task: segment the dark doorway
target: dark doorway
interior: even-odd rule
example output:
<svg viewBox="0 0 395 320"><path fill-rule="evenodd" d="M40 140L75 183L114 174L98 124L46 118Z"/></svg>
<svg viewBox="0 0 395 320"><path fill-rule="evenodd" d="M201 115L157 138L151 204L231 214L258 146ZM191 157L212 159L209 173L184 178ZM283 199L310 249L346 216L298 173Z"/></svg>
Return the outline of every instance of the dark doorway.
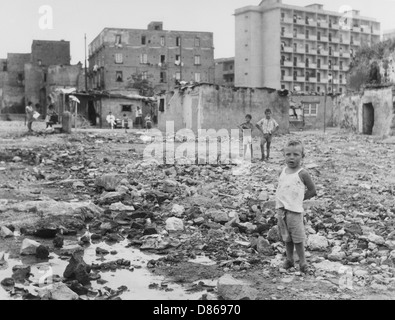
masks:
<svg viewBox="0 0 395 320"><path fill-rule="evenodd" d="M363 105L363 134L372 135L373 131L374 123L374 109L372 103L368 103Z"/></svg>
<svg viewBox="0 0 395 320"><path fill-rule="evenodd" d="M42 116L44 119L47 113L47 105L48 101L47 100L46 90L45 88L41 88L39 92L39 105L41 106L41 110L37 110Z"/></svg>
<svg viewBox="0 0 395 320"><path fill-rule="evenodd" d="M88 116L90 123L94 126L96 126L97 122L96 111L94 104L94 101L90 100L88 102Z"/></svg>

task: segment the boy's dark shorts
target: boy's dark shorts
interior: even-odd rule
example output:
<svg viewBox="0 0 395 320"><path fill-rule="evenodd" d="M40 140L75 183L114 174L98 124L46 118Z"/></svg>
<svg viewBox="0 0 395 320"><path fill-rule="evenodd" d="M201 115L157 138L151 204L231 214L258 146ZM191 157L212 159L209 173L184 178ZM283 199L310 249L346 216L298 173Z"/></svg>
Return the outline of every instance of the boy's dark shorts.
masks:
<svg viewBox="0 0 395 320"><path fill-rule="evenodd" d="M263 134L265 135L261 136L261 143L263 144L265 143L269 143L269 145L272 141L272 135L270 134Z"/></svg>

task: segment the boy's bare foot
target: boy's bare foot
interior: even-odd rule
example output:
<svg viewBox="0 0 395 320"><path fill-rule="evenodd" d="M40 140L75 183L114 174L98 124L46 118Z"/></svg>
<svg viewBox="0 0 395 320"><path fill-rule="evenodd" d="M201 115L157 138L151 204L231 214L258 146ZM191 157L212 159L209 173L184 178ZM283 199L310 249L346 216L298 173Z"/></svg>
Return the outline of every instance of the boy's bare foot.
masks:
<svg viewBox="0 0 395 320"><path fill-rule="evenodd" d="M302 264L304 265L300 265L300 272L307 274L311 274L310 275L314 274L314 268L306 264Z"/></svg>
<svg viewBox="0 0 395 320"><path fill-rule="evenodd" d="M294 262L290 261L291 260L286 260L283 266L284 269L287 270L288 270L294 267Z"/></svg>

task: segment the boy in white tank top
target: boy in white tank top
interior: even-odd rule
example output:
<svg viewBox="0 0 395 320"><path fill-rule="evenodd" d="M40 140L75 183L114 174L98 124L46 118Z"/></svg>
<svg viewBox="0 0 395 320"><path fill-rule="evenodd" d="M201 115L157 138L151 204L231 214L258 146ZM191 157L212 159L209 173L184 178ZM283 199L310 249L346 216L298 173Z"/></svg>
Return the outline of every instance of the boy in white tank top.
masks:
<svg viewBox="0 0 395 320"><path fill-rule="evenodd" d="M294 248L299 256L300 271L304 273L308 273L308 268L305 256L304 244L305 240L305 231L303 218L304 216L303 201L310 199L316 195L316 189L309 173L301 167L301 163L304 156L304 148L301 141L294 140L288 142L284 149L285 162L287 166L283 170L279 178L279 183L276 194L276 204L278 224L279 230L286 245L286 249L287 259L284 265L285 270L294 267Z"/></svg>

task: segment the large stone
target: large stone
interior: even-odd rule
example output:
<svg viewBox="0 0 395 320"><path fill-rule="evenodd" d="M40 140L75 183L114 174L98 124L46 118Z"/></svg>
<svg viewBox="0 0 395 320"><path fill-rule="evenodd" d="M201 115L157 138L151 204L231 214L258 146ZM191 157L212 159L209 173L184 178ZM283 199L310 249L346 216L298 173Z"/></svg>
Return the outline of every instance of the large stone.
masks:
<svg viewBox="0 0 395 320"><path fill-rule="evenodd" d="M169 231L183 231L184 229L184 224L182 220L178 218L172 217L166 220L166 230Z"/></svg>
<svg viewBox="0 0 395 320"><path fill-rule="evenodd" d="M102 176L97 178L96 177L95 185L96 187L103 188L107 191L115 191L116 189L120 184L123 179L127 178L127 176L115 174L106 174Z"/></svg>
<svg viewBox="0 0 395 320"><path fill-rule="evenodd" d="M252 288L250 284L244 281L238 280L234 278L230 275L226 274L218 280L217 287L219 296L226 300L256 300L258 295L258 291L256 289Z"/></svg>
<svg viewBox="0 0 395 320"><path fill-rule="evenodd" d="M62 255L70 256L74 254L75 253L80 252L84 250L80 245L76 244L71 244L73 245L66 245L61 248L60 253Z"/></svg>
<svg viewBox="0 0 395 320"><path fill-rule="evenodd" d="M368 241L373 243L377 245L383 245L385 244L385 240L384 238L373 233L370 233L368 237L367 236Z"/></svg>
<svg viewBox="0 0 395 320"><path fill-rule="evenodd" d="M78 300L79 297L78 294L71 290L66 284L59 282L60 283L55 283L49 286L39 290L39 296L42 298L46 298L52 300Z"/></svg>
<svg viewBox="0 0 395 320"><path fill-rule="evenodd" d="M36 255L36 251L37 249L41 244L33 240L28 239L24 239L20 250L20 254L23 255Z"/></svg>
<svg viewBox="0 0 395 320"><path fill-rule="evenodd" d="M214 221L218 223L227 223L229 221L229 217L227 213L219 210L211 210L213 211L209 211L210 215L213 220Z"/></svg>
<svg viewBox="0 0 395 320"><path fill-rule="evenodd" d="M36 237L44 239L51 239L55 238L58 231L58 229L56 226L52 225L47 225L49 226L44 226L37 228L34 234Z"/></svg>
<svg viewBox="0 0 395 320"><path fill-rule="evenodd" d="M36 249L36 257L39 259L48 259L50 253L48 247L41 245Z"/></svg>
<svg viewBox="0 0 395 320"><path fill-rule="evenodd" d="M335 246L330 254L328 255L328 259L331 261L341 261L346 258L346 256L345 252L342 251L341 247L337 246Z"/></svg>
<svg viewBox="0 0 395 320"><path fill-rule="evenodd" d="M278 226L274 226L273 229L272 227L268 233L267 238L269 241L276 242L280 242L282 240L279 231Z"/></svg>
<svg viewBox="0 0 395 320"><path fill-rule="evenodd" d="M0 236L3 238L9 238L14 236L14 234L11 230L4 226L2 226L0 230Z"/></svg>
<svg viewBox="0 0 395 320"><path fill-rule="evenodd" d="M122 192L109 192L104 194L100 197L99 202L101 204L108 204L116 202L119 202L125 199L126 193Z"/></svg>
<svg viewBox="0 0 395 320"><path fill-rule="evenodd" d="M183 206L176 204L174 204L172 209L171 213L177 217L181 217L185 212L185 208Z"/></svg>
<svg viewBox="0 0 395 320"><path fill-rule="evenodd" d="M2 280L0 284L5 287L13 287L15 284L15 280L12 278L6 278Z"/></svg>
<svg viewBox="0 0 395 320"><path fill-rule="evenodd" d="M318 235L310 235L308 238L307 244L309 248L313 251L324 251L327 249L329 244L327 239L325 237Z"/></svg>
<svg viewBox="0 0 395 320"><path fill-rule="evenodd" d="M112 211L125 211L130 212L135 210L136 209L132 206L127 206L120 202L118 202L110 205L109 209Z"/></svg>
<svg viewBox="0 0 395 320"><path fill-rule="evenodd" d="M257 251L262 254L269 256L273 255L273 251L271 246L268 240L264 239L263 237L259 237L257 243Z"/></svg>
<svg viewBox="0 0 395 320"><path fill-rule="evenodd" d="M72 255L72 256L67 267L66 268L63 275L66 279L72 280L76 280L83 285L85 285L90 284L90 280L89 275L91 268L83 259L83 252L77 252Z"/></svg>
<svg viewBox="0 0 395 320"><path fill-rule="evenodd" d="M13 273L12 277L16 282L23 283L29 278L31 270L31 268L30 266L22 265L17 265L12 268Z"/></svg>

